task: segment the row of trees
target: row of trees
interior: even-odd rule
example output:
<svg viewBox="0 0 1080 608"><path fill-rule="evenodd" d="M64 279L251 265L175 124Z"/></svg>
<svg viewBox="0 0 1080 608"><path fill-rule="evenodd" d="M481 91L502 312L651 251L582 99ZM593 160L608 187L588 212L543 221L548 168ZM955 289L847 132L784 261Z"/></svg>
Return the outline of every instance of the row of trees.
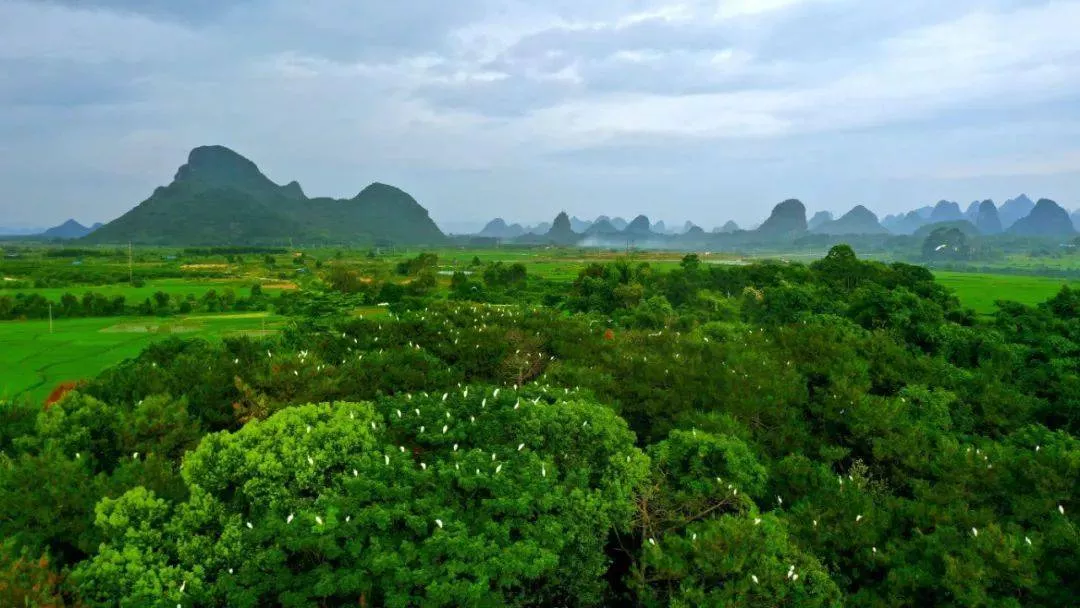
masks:
<svg viewBox="0 0 1080 608"><path fill-rule="evenodd" d="M72 293L66 293L54 302L38 293L17 293L13 295L0 295L0 320L29 319L59 318L69 318L138 315L148 316L153 315L164 316L197 312L221 312L255 310L263 310L270 306L272 300L263 294L260 286L256 284L252 288L248 298L238 297L233 289L227 287L221 291L211 289L198 296L191 294L179 296L159 290L139 303L129 303L124 295L108 296L99 292L87 291L80 297Z"/></svg>

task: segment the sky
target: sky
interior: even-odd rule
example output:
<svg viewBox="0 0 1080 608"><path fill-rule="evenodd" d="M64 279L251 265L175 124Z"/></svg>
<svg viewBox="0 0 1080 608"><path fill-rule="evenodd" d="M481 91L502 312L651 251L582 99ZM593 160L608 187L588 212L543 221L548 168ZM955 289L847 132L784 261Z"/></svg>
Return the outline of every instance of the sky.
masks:
<svg viewBox="0 0 1080 608"><path fill-rule="evenodd" d="M221 143L252 159L276 183L298 180L309 195L352 197L372 180L395 184L412 194L444 228L457 231L498 216L525 223L548 221L561 210L580 217L645 215L677 226L688 219L708 229L729 220L755 225L781 200L798 197L809 209L841 213L860 203L882 216L946 199L962 203L991 197L999 203L1020 193L1054 199L1070 210L1080 206L1080 1L962 0L452 0L0 0L0 226L49 226L71 217L86 223L114 219L169 182L193 146Z"/></svg>

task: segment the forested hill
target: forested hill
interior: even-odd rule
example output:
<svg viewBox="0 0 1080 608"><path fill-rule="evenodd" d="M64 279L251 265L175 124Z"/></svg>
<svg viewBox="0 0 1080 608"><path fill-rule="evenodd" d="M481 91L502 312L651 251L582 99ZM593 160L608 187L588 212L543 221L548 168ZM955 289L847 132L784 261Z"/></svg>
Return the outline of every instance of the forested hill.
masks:
<svg viewBox="0 0 1080 608"><path fill-rule="evenodd" d="M365 188L352 199L308 198L296 181L281 187L266 177L253 162L223 146L204 146L192 150L186 164L181 166L171 184L157 188L151 196L130 211L84 238L87 243L136 243L166 245L254 245L298 243L401 244L440 244L446 239L423 207L407 193L393 186L375 183Z"/></svg>
<svg viewBox="0 0 1080 608"><path fill-rule="evenodd" d="M455 273L447 298L423 290L433 253L400 264L399 272L414 279L380 315L356 316L356 303L371 287L347 265L321 269L337 293L293 293L277 309L295 317L281 336L164 341L47 403L0 404L0 574L0 606L737 606L742 607L1075 606L1080 593L1080 372L1080 293L1066 289L1038 307L1004 303L986 320L966 309L922 267L859 261L848 246L838 246L813 264L711 265L690 254L668 273L625 259L586 267L571 283L550 283L528 275L525 264L477 261L472 274Z"/></svg>

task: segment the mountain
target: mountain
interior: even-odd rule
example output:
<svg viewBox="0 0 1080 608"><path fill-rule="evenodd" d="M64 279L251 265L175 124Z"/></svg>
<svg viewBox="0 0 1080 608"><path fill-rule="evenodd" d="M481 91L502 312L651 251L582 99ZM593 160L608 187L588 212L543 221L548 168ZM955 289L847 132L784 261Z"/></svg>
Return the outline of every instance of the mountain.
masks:
<svg viewBox="0 0 1080 608"><path fill-rule="evenodd" d="M568 245L576 243L579 239L579 235L573 231L571 221L565 212L560 212L554 220L549 231L545 235L548 240L557 244L564 245Z"/></svg>
<svg viewBox="0 0 1080 608"><path fill-rule="evenodd" d="M825 223L833 221L833 216L831 212L825 211L818 211L810 219L807 224L808 230L812 232Z"/></svg>
<svg viewBox="0 0 1080 608"><path fill-rule="evenodd" d="M702 232L705 232L693 223L688 220L684 224L680 233L685 234L689 233L696 228Z"/></svg>
<svg viewBox="0 0 1080 608"><path fill-rule="evenodd" d="M501 218L495 218L486 224L482 230L476 236L507 239L519 237L526 232L520 224L507 225L505 221Z"/></svg>
<svg viewBox="0 0 1080 608"><path fill-rule="evenodd" d="M323 243L357 243L436 244L444 241L445 237L418 202L402 190L382 183L372 183L351 199L308 198L296 181L280 187L264 175L252 161L223 146L204 146L193 149L169 185L155 189L152 195L133 209L84 238L87 243L113 243L132 242L165 245L281 244L294 240Z"/></svg>
<svg viewBox="0 0 1080 608"><path fill-rule="evenodd" d="M585 235L617 235L620 231L612 224L610 220L605 217L601 216L586 230Z"/></svg>
<svg viewBox="0 0 1080 608"><path fill-rule="evenodd" d="M976 201L972 201L964 211L963 214L964 219L973 223L976 223L978 213L981 202L977 200Z"/></svg>
<svg viewBox="0 0 1080 608"><path fill-rule="evenodd" d="M1035 205L1029 215L1018 220L1008 228L1007 233L1024 236L1071 236L1077 233L1067 212L1054 201L1047 199L1040 199Z"/></svg>
<svg viewBox="0 0 1080 608"><path fill-rule="evenodd" d="M69 219L61 224L48 229L41 233L42 237L50 239L75 239L84 237L94 231L96 227L86 227L73 219ZM100 227L100 223L94 226Z"/></svg>
<svg viewBox="0 0 1080 608"><path fill-rule="evenodd" d="M544 235L550 231L552 224L547 222L541 222L534 226L526 226L524 229L525 234Z"/></svg>
<svg viewBox="0 0 1080 608"><path fill-rule="evenodd" d="M723 226L719 227L713 229L713 233L718 233L722 234L731 233L741 230L739 226L732 220L728 220Z"/></svg>
<svg viewBox="0 0 1080 608"><path fill-rule="evenodd" d="M957 221L965 219L961 211L958 203L951 201L940 200L934 207L928 219L931 223L935 223Z"/></svg>
<svg viewBox="0 0 1080 608"><path fill-rule="evenodd" d="M663 220L660 220L653 224L651 230L655 233L660 234L664 234L667 232L667 228Z"/></svg>
<svg viewBox="0 0 1080 608"><path fill-rule="evenodd" d="M802 202L796 199L788 199L775 206L770 215L756 230L757 235L772 238L780 238L805 233L807 229L807 224L805 212L805 207Z"/></svg>
<svg viewBox="0 0 1080 608"><path fill-rule="evenodd" d="M924 206L913 211L916 215L924 219L929 220L933 212L934 208L933 206Z"/></svg>
<svg viewBox="0 0 1080 608"><path fill-rule="evenodd" d="M877 216L862 205L858 205L836 220L826 222L813 231L820 234L837 235L876 234L885 234L889 232L878 221Z"/></svg>
<svg viewBox="0 0 1080 608"><path fill-rule="evenodd" d="M571 229L575 232L579 233L583 233L591 226L593 222L586 220L579 219L575 216L575 217L570 218L570 223Z"/></svg>
<svg viewBox="0 0 1080 608"><path fill-rule="evenodd" d="M1036 205L1024 193L1013 199L1006 200L998 210L999 217L1003 228L1007 230L1020 219L1029 215Z"/></svg>
<svg viewBox="0 0 1080 608"><path fill-rule="evenodd" d="M1000 234L1003 229L997 209L992 200L988 199L979 203L974 219L968 221L972 221L980 233L988 235Z"/></svg>
<svg viewBox="0 0 1080 608"><path fill-rule="evenodd" d="M650 229L651 225L648 218L644 215L639 215L626 227L624 231L627 235L640 236L647 236L652 234Z"/></svg>
<svg viewBox="0 0 1080 608"><path fill-rule="evenodd" d="M920 228L928 222L927 218L920 214L919 210L914 210L902 215L894 215L888 216L881 222L882 226L891 232L897 234L905 234L909 235L914 233Z"/></svg>
<svg viewBox="0 0 1080 608"><path fill-rule="evenodd" d="M621 231L626 229L629 223L624 219L620 217L616 217L614 218L610 218L610 223L617 229Z"/></svg>
<svg viewBox="0 0 1080 608"><path fill-rule="evenodd" d="M1080 231L1080 209L1077 209L1072 213L1071 218L1073 225L1076 230Z"/></svg>

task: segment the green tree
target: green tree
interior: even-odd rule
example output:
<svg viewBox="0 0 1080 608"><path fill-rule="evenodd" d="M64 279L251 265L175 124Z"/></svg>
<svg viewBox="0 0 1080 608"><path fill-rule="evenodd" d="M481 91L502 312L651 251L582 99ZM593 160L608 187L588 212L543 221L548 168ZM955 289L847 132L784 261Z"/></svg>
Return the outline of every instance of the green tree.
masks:
<svg viewBox="0 0 1080 608"><path fill-rule="evenodd" d="M209 435L185 460L183 474L192 498L173 504L139 488L99 505L97 523L106 540L99 552L75 572L85 598L93 605L173 605L179 601L236 606L354 604L389 605L521 605L600 601L607 562L603 547L611 530L626 529L632 512L631 492L644 477L647 462L624 424L605 407L575 399L552 403L540 393L520 395L505 388L497 398L491 388L471 387L448 398L406 395L372 404L341 403L290 407L261 422L251 422L237 433Z"/></svg>

